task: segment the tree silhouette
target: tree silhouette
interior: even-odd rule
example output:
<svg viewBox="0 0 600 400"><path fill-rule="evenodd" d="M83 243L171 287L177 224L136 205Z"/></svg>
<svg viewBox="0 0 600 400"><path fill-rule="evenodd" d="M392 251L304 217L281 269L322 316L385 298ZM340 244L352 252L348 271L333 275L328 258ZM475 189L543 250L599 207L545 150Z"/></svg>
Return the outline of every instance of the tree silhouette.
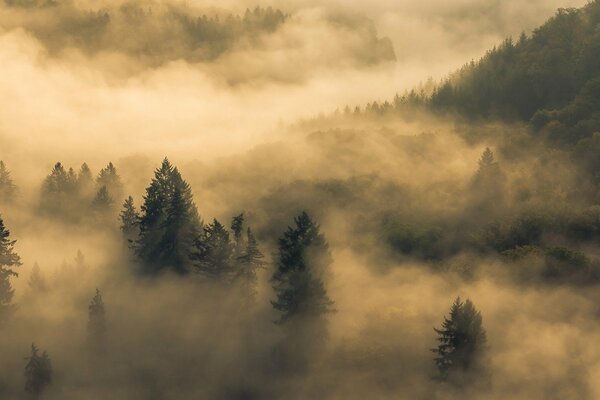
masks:
<svg viewBox="0 0 600 400"><path fill-rule="evenodd" d="M467 299L464 303L458 297L451 307L449 317L445 317L441 329L433 328L438 336L438 347L432 350L436 355L435 361L438 371L438 378L442 380L449 380L462 383L469 373L482 373L485 367L483 363L486 350L486 333L482 326L482 318L480 312L476 310L472 302Z"/></svg>
<svg viewBox="0 0 600 400"><path fill-rule="evenodd" d="M120 228L124 236L128 240L132 240L138 235L139 231L139 216L135 207L133 198L130 196L124 201L122 210L120 214L121 224Z"/></svg>
<svg viewBox="0 0 600 400"><path fill-rule="evenodd" d="M52 380L52 370L51 361L47 353L44 351L40 357L39 350L32 342L30 357L25 358L27 362L24 373L25 379L25 392L29 394L34 398L38 398L47 386L51 384Z"/></svg>
<svg viewBox="0 0 600 400"><path fill-rule="evenodd" d="M235 275L233 254L234 256L234 245L230 239L229 233L225 228L218 220L214 219L212 223L204 227L203 235L197 240L195 250L192 257L196 271L203 275L224 283L229 283Z"/></svg>
<svg viewBox="0 0 600 400"><path fill-rule="evenodd" d="M89 313L88 328L88 332L90 343L90 345L97 349L103 348L105 340L106 330L105 311L105 307L100 290L96 288L96 293L89 305L88 309Z"/></svg>
<svg viewBox="0 0 600 400"><path fill-rule="evenodd" d="M12 180L10 172L7 168L4 162L0 159L0 203L8 203L12 202L17 191L17 188Z"/></svg>
<svg viewBox="0 0 600 400"><path fill-rule="evenodd" d="M41 272L40 268L37 262L35 262L32 269L28 282L28 285L31 290L38 293L45 292L48 288L46 281L44 277Z"/></svg>
<svg viewBox="0 0 600 400"><path fill-rule="evenodd" d="M331 258L326 240L320 232L319 226L313 222L307 213L303 211L295 220L295 226L289 228L279 240L279 260L277 264L277 268L272 277L273 287L277 297L272 303L273 307L281 313L279 322L283 323L298 317L320 317L325 314L333 311L332 307L334 303L328 296L322 279L325 272L331 262Z"/></svg>

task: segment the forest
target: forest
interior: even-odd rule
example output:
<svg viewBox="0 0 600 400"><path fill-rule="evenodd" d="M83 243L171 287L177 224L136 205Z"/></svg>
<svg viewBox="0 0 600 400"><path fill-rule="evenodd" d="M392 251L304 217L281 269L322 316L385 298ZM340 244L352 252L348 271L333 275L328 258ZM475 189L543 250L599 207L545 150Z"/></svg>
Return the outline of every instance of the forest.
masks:
<svg viewBox="0 0 600 400"><path fill-rule="evenodd" d="M506 7L484 0L448 5L436 0L395 5L376 0L371 7L353 2L228 2L3 0L0 9L0 137L0 399L212 399L235 400L260 399L597 399L600 395L600 231L600 0L522 3L508 0ZM411 62L423 68L438 56L445 74L410 77ZM439 34L450 44L428 49L426 36ZM422 44L412 51L398 24L418 33L410 39Z"/></svg>

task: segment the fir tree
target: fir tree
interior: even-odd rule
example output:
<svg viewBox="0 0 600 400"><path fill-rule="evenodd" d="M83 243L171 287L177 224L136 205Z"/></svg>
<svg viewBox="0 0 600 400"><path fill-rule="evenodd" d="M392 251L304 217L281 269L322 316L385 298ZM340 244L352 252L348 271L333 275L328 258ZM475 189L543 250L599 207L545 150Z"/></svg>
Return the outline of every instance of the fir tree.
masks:
<svg viewBox="0 0 600 400"><path fill-rule="evenodd" d="M182 178L178 170L165 158L160 168L155 171L155 176L146 191L139 221L139 237L134 246L135 252L141 262L143 272L153 274L165 270L173 270L179 273L186 273L189 269L189 255L192 249L194 240L198 237L201 228L201 224L190 187Z"/></svg>
<svg viewBox="0 0 600 400"><path fill-rule="evenodd" d="M92 202L92 208L95 212L100 213L105 213L109 212L112 208L114 204L114 200L110 195L106 186L102 186L98 191Z"/></svg>
<svg viewBox="0 0 600 400"><path fill-rule="evenodd" d="M8 321L12 315L15 309L15 305L13 304L14 290L10 281L10 278L16 274L7 271L9 270L0 269L0 326L4 325Z"/></svg>
<svg viewBox="0 0 600 400"><path fill-rule="evenodd" d="M295 227L290 227L279 240L279 260L277 264L277 268L272 277L273 287L277 297L272 303L273 307L282 314L279 321L283 323L296 318L314 317L318 318L333 311L332 307L334 303L328 296L322 278L331 261L328 246L324 237L320 232L319 226L313 222L307 213L303 213L295 218Z"/></svg>
<svg viewBox="0 0 600 400"><path fill-rule="evenodd" d="M41 272L40 268L37 262L35 262L32 269L28 282L28 285L31 290L38 293L44 292L48 289L46 281L44 277Z"/></svg>
<svg viewBox="0 0 600 400"><path fill-rule="evenodd" d="M106 187L107 191L117 198L121 198L123 190L123 186L120 178L115 167L112 162L110 162L105 168L101 169L96 180L96 184L98 188Z"/></svg>
<svg viewBox="0 0 600 400"><path fill-rule="evenodd" d="M232 219L231 229L233 233L233 238L235 245L235 252L237 256L241 250L242 246L242 237L244 222L244 215L243 213L236 216Z"/></svg>
<svg viewBox="0 0 600 400"><path fill-rule="evenodd" d="M44 351L40 357L39 350L32 342L30 357L26 357L27 362L24 373L25 377L25 392L32 396L34 398L38 398L47 386L51 384L52 380L52 370L51 361L47 353Z"/></svg>
<svg viewBox="0 0 600 400"><path fill-rule="evenodd" d="M225 228L218 220L214 219L212 223L204 227L203 235L197 240L195 252L193 253L192 257L196 271L208 277L224 282L230 282L233 277L234 271L234 246L230 240L229 233Z"/></svg>
<svg viewBox="0 0 600 400"><path fill-rule="evenodd" d="M89 313L88 330L90 345L96 348L101 348L104 344L106 332L105 308L101 293L99 289L96 289L96 293L89 305L88 309Z"/></svg>
<svg viewBox="0 0 600 400"><path fill-rule="evenodd" d="M0 159L0 203L9 203L13 200L16 193L17 189L11 177L10 171L6 167L4 162Z"/></svg>
<svg viewBox="0 0 600 400"><path fill-rule="evenodd" d="M241 285L246 297L253 299L256 293L257 275L258 270L264 268L265 265L263 253L259 249L258 244L250 228L248 228L246 234L246 245L242 254L238 257L239 269L237 278Z"/></svg>
<svg viewBox="0 0 600 400"><path fill-rule="evenodd" d="M462 382L469 372L483 372L483 360L486 349L486 334L482 326L482 318L480 312L476 310L472 302L467 299L464 303L458 297L451 307L449 317L445 317L441 329L434 329L438 336L439 347L431 350L436 354L435 362L438 370L438 378L442 380L450 379L456 382Z"/></svg>
<svg viewBox="0 0 600 400"><path fill-rule="evenodd" d="M10 278L18 275L14 270L15 267L19 267L21 263L20 257L14 251L14 246L16 241L10 239L10 232L6 228L2 219L0 217L0 323L5 323L11 315L14 310L14 306L12 302L14 293L10 280Z"/></svg>
<svg viewBox="0 0 600 400"><path fill-rule="evenodd" d="M134 205L134 199L130 195L123 204L123 208L120 214L121 224L120 228L124 236L127 240L131 240L138 236L139 228L139 216Z"/></svg>
<svg viewBox="0 0 600 400"><path fill-rule="evenodd" d="M77 176L77 189L80 196L84 201L89 201L93 194L94 180L90 169L86 162L81 165L81 166Z"/></svg>

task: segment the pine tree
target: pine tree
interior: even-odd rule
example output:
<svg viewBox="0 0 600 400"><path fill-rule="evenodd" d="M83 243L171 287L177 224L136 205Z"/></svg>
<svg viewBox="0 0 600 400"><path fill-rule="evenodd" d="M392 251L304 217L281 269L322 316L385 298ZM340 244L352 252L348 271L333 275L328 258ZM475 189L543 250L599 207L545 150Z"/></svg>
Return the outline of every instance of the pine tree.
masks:
<svg viewBox="0 0 600 400"><path fill-rule="evenodd" d="M473 179L473 184L477 187L483 187L484 190L489 186L493 187L502 183L503 175L498 162L495 160L493 152L488 148L486 148L478 162L479 167Z"/></svg>
<svg viewBox="0 0 600 400"><path fill-rule="evenodd" d="M234 246L230 240L229 233L225 228L218 220L214 219L212 223L204 227L203 235L197 240L195 251L192 255L194 262L194 266L197 272L213 279L223 282L230 282L233 277L234 272Z"/></svg>
<svg viewBox="0 0 600 400"><path fill-rule="evenodd" d="M8 270L0 269L0 326L4 325L8 321L12 315L15 309L15 305L13 304L14 290L10 281L10 278L15 274L11 274Z"/></svg>
<svg viewBox="0 0 600 400"><path fill-rule="evenodd" d="M244 215L243 213L236 216L232 219L231 229L234 235L233 239L235 244L235 250L236 258L241 250L243 244L242 241L242 237L244 222Z"/></svg>
<svg viewBox="0 0 600 400"><path fill-rule="evenodd" d="M160 168L155 171L155 176L146 191L139 221L139 236L134 247L136 254L142 263L142 272L154 274L164 270L171 270L181 273L186 273L189 269L189 258L194 242L201 230L201 224L190 187L182 178L178 170L165 157Z"/></svg>
<svg viewBox="0 0 600 400"><path fill-rule="evenodd" d="M40 357L39 350L32 342L31 351L31 356L25 358L27 362L24 373L25 379L25 392L34 397L34 398L38 398L47 386L51 384L52 380L52 370L51 361L47 353L44 351Z"/></svg>
<svg viewBox="0 0 600 400"><path fill-rule="evenodd" d="M37 262L35 262L32 269L28 282L29 288L33 291L39 293L45 292L48 288L46 281L44 277L41 272L40 268Z"/></svg>
<svg viewBox="0 0 600 400"><path fill-rule="evenodd" d="M10 171L6 167L4 162L0 159L0 203L9 203L13 200L16 193L17 189L11 177Z"/></svg>
<svg viewBox="0 0 600 400"><path fill-rule="evenodd" d="M101 169L96 180L97 189L98 188L106 187L107 191L116 198L121 198L123 190L123 187L120 176L119 176L115 167L112 162L110 162L105 168Z"/></svg>
<svg viewBox="0 0 600 400"><path fill-rule="evenodd" d="M96 289L96 293L89 305L88 336L89 334L90 345L97 349L103 347L105 339L106 331L105 308L101 293L99 289Z"/></svg>
<svg viewBox="0 0 600 400"><path fill-rule="evenodd" d="M79 195L83 201L89 201L93 195L94 180L90 169L86 162L81 165L81 166L77 176L77 190Z"/></svg>
<svg viewBox="0 0 600 400"><path fill-rule="evenodd" d="M14 306L12 302L14 293L10 280L13 277L18 275L13 268L21 265L20 257L14 251L14 246L16 241L10 239L10 232L4 225L2 218L0 218L0 323L5 323L10 317L14 310Z"/></svg>
<svg viewBox="0 0 600 400"><path fill-rule="evenodd" d="M78 207L73 207L73 203L79 201L76 197L77 178L75 173L72 169L66 170L62 164L59 162L56 163L51 172L45 179L42 185L42 196L40 206L42 210L53 216L58 216L67 217L70 219L77 219L78 215Z"/></svg>
<svg viewBox="0 0 600 400"><path fill-rule="evenodd" d="M264 268L265 265L263 253L259 249L258 244L250 228L248 228L246 234L246 245L242 254L238 257L239 269L237 279L241 284L245 296L251 299L255 297L256 293L257 275L258 270Z"/></svg>
<svg viewBox="0 0 600 400"><path fill-rule="evenodd" d="M132 240L138 235L139 229L139 216L135 207L133 198L130 195L123 204L123 208L120 214L121 224L120 228L124 236L128 240Z"/></svg>
<svg viewBox="0 0 600 400"><path fill-rule="evenodd" d="M326 240L320 232L319 226L313 222L307 213L303 213L295 218L295 227L290 227L279 240L279 260L272 278L273 286L277 299L272 302L273 307L281 313L279 322L283 323L296 318L318 318L333 311L332 307L334 303L328 296L323 281L323 276L331 262L331 258Z"/></svg>
<svg viewBox="0 0 600 400"><path fill-rule="evenodd" d="M98 191L92 202L92 208L95 212L100 213L105 213L109 212L112 208L114 204L114 200L110 195L106 186L102 186Z"/></svg>
<svg viewBox="0 0 600 400"><path fill-rule="evenodd" d="M434 329L438 336L439 347L431 350L436 354L435 362L438 369L438 378L442 380L452 380L460 383L469 372L477 372L482 373L484 369L483 361L486 349L486 334L482 326L482 318L480 312L476 310L472 302L467 299L464 303L458 297L451 307L449 318L445 317L441 329Z"/></svg>

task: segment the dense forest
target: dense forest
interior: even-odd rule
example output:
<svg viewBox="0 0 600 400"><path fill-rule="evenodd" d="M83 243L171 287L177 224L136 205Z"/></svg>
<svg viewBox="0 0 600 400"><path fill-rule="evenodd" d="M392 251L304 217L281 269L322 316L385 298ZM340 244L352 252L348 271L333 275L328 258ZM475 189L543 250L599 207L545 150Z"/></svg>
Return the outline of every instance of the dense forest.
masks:
<svg viewBox="0 0 600 400"><path fill-rule="evenodd" d="M276 133L242 151L229 151L211 158L195 153L211 142L198 127L199 143L169 124L189 111L184 100L175 108L148 107L166 121L169 132L153 137L153 120L142 119L133 125L119 110L123 102L108 107L115 120L98 118L100 101L68 96L69 112L59 113L54 126L28 119L26 129L42 131L38 141L16 134L20 119L0 123L0 393L2 399L449 399L593 399L598 397L600 318L600 61L600 0L577 8L560 9L540 27L504 42L440 81L431 80L392 98L278 125ZM272 91L293 91L320 74L327 80L337 67L350 82L362 74L379 74L397 57L390 39L380 35L369 18L333 11L283 11L272 7L204 8L172 2L118 4L7 0L0 8L1 28L0 49L16 37L25 48L36 40L36 69L58 62L58 70L77 64L102 98L135 97L124 89L147 79L140 102L144 105L153 87L174 83L152 73L179 63L182 82L195 67L240 98L265 85ZM310 63L283 48L310 48L315 44L303 36L325 37L330 32L348 32L348 42L303 72L283 71L297 60L300 70ZM107 131L99 140L81 123L78 139L52 131L79 114ZM237 62L272 53L275 72L261 64L258 81ZM139 134L127 142L123 131L108 132L120 123ZM238 109L224 107L222 121L239 118ZM222 81L213 74L223 68L237 70ZM41 91L29 106L37 109L46 95ZM215 91L214 104L231 93ZM320 80L311 102L324 92ZM106 69L106 54L118 61ZM137 140L141 147L121 150ZM310 20L315 31L301 30ZM49 81L62 76L51 69ZM125 71L114 76L115 64Z"/></svg>

